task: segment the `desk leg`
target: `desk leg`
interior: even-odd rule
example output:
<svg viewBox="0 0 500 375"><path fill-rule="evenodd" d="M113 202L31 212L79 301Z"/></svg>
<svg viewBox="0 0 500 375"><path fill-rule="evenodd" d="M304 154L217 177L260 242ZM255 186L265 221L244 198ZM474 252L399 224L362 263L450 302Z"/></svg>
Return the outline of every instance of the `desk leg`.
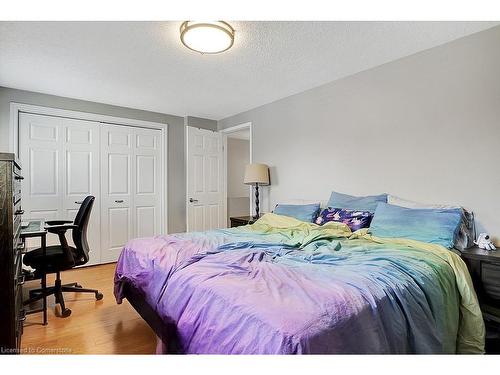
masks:
<svg viewBox="0 0 500 375"><path fill-rule="evenodd" d="M42 304L43 308L43 325L47 325L47 297L48 296L44 295ZM42 235L44 236L41 236L41 243L44 259L46 256L46 235ZM41 280L43 292L45 292L46 286L46 274L44 271L42 275L42 280Z"/></svg>

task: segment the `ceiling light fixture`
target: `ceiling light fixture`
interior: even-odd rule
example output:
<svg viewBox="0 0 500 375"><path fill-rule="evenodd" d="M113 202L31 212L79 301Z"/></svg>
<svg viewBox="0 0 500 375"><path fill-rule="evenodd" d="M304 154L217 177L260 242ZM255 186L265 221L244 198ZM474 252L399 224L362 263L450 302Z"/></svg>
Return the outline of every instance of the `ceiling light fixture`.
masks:
<svg viewBox="0 0 500 375"><path fill-rule="evenodd" d="M180 38L182 43L188 48L194 51L204 54L215 54L223 52L231 48L234 42L234 38L235 30L227 23L223 21L215 21L211 22L201 21L184 21L180 28Z"/></svg>

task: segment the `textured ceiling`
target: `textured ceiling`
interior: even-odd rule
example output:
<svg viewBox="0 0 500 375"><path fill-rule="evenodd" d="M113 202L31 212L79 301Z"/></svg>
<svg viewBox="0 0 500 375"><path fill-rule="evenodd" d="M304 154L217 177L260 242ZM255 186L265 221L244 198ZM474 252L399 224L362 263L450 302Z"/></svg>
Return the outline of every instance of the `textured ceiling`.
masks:
<svg viewBox="0 0 500 375"><path fill-rule="evenodd" d="M0 85L4 86L165 113L203 117L217 120L382 64L494 26L499 23L489 22L230 22L236 29L235 46L221 55L202 55L184 48L179 40L178 31L181 22L0 22Z"/></svg>

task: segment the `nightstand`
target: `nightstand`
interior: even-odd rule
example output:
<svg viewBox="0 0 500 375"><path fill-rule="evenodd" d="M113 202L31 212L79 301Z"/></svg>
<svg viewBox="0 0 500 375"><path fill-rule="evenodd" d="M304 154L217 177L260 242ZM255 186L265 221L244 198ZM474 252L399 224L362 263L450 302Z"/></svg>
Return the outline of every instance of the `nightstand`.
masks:
<svg viewBox="0 0 500 375"><path fill-rule="evenodd" d="M240 217L230 217L230 219L231 227L235 227L242 226L250 224L253 224L255 221L253 217L251 216L242 216Z"/></svg>
<svg viewBox="0 0 500 375"><path fill-rule="evenodd" d="M500 353L500 249L495 251L487 251L474 247L461 252L461 257L468 266L481 307L487 328L487 335L486 346L487 352L494 353Z"/></svg>

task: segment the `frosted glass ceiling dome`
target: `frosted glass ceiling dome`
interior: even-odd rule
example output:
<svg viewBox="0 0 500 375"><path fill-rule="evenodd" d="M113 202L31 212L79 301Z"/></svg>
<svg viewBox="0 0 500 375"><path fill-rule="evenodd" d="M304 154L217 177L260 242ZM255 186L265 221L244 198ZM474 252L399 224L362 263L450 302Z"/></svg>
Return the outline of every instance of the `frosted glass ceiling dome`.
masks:
<svg viewBox="0 0 500 375"><path fill-rule="evenodd" d="M223 52L231 48L234 42L234 38L235 30L227 23L223 21L184 21L180 28L180 38L183 44L188 48L194 51L204 54L215 54Z"/></svg>

